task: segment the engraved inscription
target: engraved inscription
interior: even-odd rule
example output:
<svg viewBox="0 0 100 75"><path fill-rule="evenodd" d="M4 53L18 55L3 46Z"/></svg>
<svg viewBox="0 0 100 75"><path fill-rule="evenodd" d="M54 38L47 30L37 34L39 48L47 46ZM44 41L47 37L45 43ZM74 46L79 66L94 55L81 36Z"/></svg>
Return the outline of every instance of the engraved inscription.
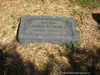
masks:
<svg viewBox="0 0 100 75"><path fill-rule="evenodd" d="M20 27L19 32L20 30L19 37L20 41L23 40L25 40L21 42L28 42L26 43L31 42L47 42L60 43L64 43L69 42L73 39L72 24L71 26L70 22L66 21L68 19L64 20L55 18L55 20L53 17L53 20L50 16L47 20L47 18L45 19L46 18L41 19L43 18L40 19L38 16L35 20L35 18L29 18L28 16L28 19L24 19L23 17L23 24L22 22L21 27L24 27L21 29ZM26 16L25 18L27 18Z"/></svg>

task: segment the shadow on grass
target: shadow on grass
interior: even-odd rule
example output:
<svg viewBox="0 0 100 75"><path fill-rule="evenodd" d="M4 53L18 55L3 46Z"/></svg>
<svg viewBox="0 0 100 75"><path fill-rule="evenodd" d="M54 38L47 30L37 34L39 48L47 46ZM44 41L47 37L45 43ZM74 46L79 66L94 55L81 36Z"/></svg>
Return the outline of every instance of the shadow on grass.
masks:
<svg viewBox="0 0 100 75"><path fill-rule="evenodd" d="M93 19L97 22L98 26L98 30L100 30L100 13L93 13L92 15Z"/></svg>
<svg viewBox="0 0 100 75"><path fill-rule="evenodd" d="M70 71L74 73L75 72L84 72L91 73L87 75L99 75L100 71L100 68L97 68L97 64L100 63L100 59L99 61L100 55L100 48L96 48L95 51L96 49L96 53L93 53L92 50L88 51L87 52L88 49L83 48L85 49L81 48L83 49L78 48L76 49L75 50L72 54L69 55L70 63L72 66L71 70Z"/></svg>
<svg viewBox="0 0 100 75"><path fill-rule="evenodd" d="M1 48L0 50L0 75L4 75L4 54Z"/></svg>
<svg viewBox="0 0 100 75"><path fill-rule="evenodd" d="M0 48L0 75L48 75L47 72L48 71L42 72L38 72L38 71L34 69L34 65L30 62L29 61L27 62L23 62L20 56L16 51L17 46L15 45L17 44L12 43L13 45L13 47L10 47L10 45L8 45L4 46L0 45L1 50ZM7 51L7 47L9 47L9 48Z"/></svg>
<svg viewBox="0 0 100 75"><path fill-rule="evenodd" d="M2 49L3 52L4 50L3 55L4 59L1 61L5 61L3 63L4 67L3 65L4 71L3 69L4 73L3 75L5 74L6 75L27 75L27 73L24 67L24 65L22 61L22 60L19 55L16 51L16 47L15 44L12 48L11 46L9 50L6 50L6 48L8 45L5 46L0 45L1 46L3 47L1 47ZM1 65L0 64L0 66L1 66ZM1 75L1 74L0 73L0 75Z"/></svg>
<svg viewBox="0 0 100 75"><path fill-rule="evenodd" d="M0 75L4 75L3 72L4 70L5 75L49 75L49 71L47 70L46 70L43 72L38 72L38 71L34 69L34 63L33 65L30 61L24 62L23 62L21 57L20 56L16 51L17 47L16 44L12 43L14 45L9 46L11 45L2 46L1 49L2 49L0 55L1 53L0 58L1 56L0 61L2 64L0 64ZM86 52L87 49L79 49L79 48L75 50L76 51L71 54L69 54L69 58L71 66L72 66L71 68L66 70L66 72L89 72L92 74L90 75L95 75L99 74L99 73L100 69L99 71L96 67L96 64L100 62L99 60L100 56L99 53L100 55L100 48L96 48L96 54L90 51L91 52ZM79 57L76 56L78 55ZM3 52L4 50L4 54ZM14 47L11 47L12 46ZM78 61L80 62L77 62Z"/></svg>

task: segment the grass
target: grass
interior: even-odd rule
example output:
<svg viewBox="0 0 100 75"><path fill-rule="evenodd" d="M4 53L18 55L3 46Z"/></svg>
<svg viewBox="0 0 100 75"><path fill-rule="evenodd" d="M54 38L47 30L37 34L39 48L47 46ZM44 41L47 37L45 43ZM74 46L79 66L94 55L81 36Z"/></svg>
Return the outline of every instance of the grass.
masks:
<svg viewBox="0 0 100 75"><path fill-rule="evenodd" d="M72 3L74 5L78 4L79 5L83 7L89 8L90 9L94 9L99 7L99 1L97 0L69 0L71 4Z"/></svg>
<svg viewBox="0 0 100 75"><path fill-rule="evenodd" d="M31 0L25 0L26 2L31 3L33 1Z"/></svg>
<svg viewBox="0 0 100 75"><path fill-rule="evenodd" d="M97 25L94 22L91 16L91 12L87 11L89 7L89 9L99 8L98 7L98 3L94 2L97 0L69 0L71 2L62 2L67 0L50 0L48 7L47 4L47 0L42 0L45 3L41 3L41 0L16 0L16 1L7 0L7 3L5 0L2 2L0 2L0 11L0 44L5 46L2 48L6 49L4 52L5 52L6 60L5 64L6 66L6 70L7 75L37 75L35 74L29 74L32 72L38 72L34 70L35 67L35 69L40 71L40 70L44 71L49 68L49 71L51 75L54 75L54 73L55 72L57 72L65 67L69 66L67 62L67 58L70 62L68 63L72 66L71 61L72 63L72 61L69 57L73 56L78 63L82 69L87 70L86 67L89 65L87 64L91 64L91 60L90 58L85 59L86 56L91 56L94 54L89 55L93 49L94 52L98 50L99 52L100 48L99 30L96 29ZM71 50L68 48L62 46L60 47L53 45L47 44L38 44L29 46L23 46L19 44L13 48L15 41L12 40L16 39L15 37L17 30L17 29L19 22L19 17L26 15L38 15L61 16L72 17L76 20L77 26L79 32L80 40L80 47L78 44L79 48L79 53L71 54ZM97 65L96 67L99 69L96 69L100 71L99 60L99 59L95 59L98 60ZM79 8L75 8L72 6L69 5L75 5L79 6ZM85 9L80 7L80 6L85 7ZM77 45L79 42L78 40L76 43ZM86 52L84 51L89 51L88 53L84 53ZM7 49L5 47L7 46ZM99 55L98 58L100 58ZM59 74L55 74L56 75L58 75ZM78 50L74 50L77 51L78 51ZM63 66L64 64L64 67L62 67ZM74 65L73 67L75 68ZM27 74L22 74L25 73ZM82 52L83 50L84 52ZM94 58L93 60L95 60ZM89 60L90 62L88 62ZM46 67L47 65L47 69ZM77 70L76 68L75 70ZM45 75L44 73L43 75ZM60 12L61 11L63 12ZM9 45L10 44L12 45ZM70 56L69 55L70 53ZM60 67L61 65L61 68Z"/></svg>

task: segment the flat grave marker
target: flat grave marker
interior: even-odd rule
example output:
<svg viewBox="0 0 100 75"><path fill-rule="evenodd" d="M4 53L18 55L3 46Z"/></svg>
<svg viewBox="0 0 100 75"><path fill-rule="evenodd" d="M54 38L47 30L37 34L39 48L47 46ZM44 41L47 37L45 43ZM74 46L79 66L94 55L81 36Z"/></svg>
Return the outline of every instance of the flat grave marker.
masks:
<svg viewBox="0 0 100 75"><path fill-rule="evenodd" d="M19 42L24 44L29 43L43 43L47 42L61 44L69 44L73 42L78 40L76 29L75 21L71 18L62 17L52 16L25 16L21 17L21 19L18 30L17 34L17 38Z"/></svg>

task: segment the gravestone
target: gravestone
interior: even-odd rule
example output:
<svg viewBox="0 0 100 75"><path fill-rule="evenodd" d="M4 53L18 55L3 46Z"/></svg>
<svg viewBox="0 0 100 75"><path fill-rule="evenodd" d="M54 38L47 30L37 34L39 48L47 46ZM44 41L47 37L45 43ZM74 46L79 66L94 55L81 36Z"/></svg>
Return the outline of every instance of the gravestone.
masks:
<svg viewBox="0 0 100 75"><path fill-rule="evenodd" d="M52 16L24 16L22 17L21 18L21 19L18 30L17 37L17 38L19 42L24 44L29 43L46 43L44 42L48 43L46 42L61 44L68 44L73 43L73 42L78 40L77 34L76 32L76 28L75 21L71 18L62 17Z"/></svg>

